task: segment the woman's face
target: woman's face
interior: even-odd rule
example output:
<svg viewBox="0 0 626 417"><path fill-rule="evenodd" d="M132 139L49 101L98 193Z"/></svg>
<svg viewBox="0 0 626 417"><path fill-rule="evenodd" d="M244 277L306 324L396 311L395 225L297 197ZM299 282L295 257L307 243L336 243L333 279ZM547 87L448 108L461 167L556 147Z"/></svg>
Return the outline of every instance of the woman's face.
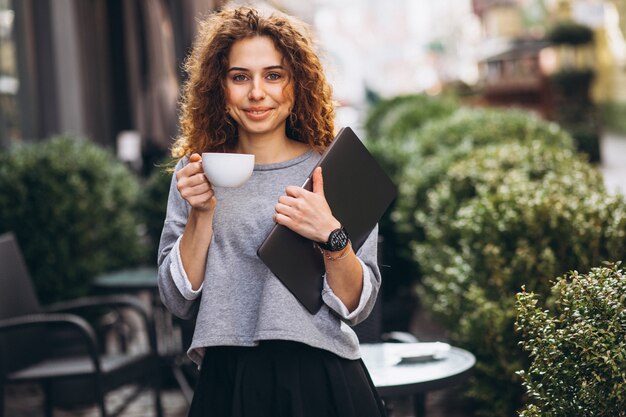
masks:
<svg viewBox="0 0 626 417"><path fill-rule="evenodd" d="M265 36L242 39L234 43L228 57L228 68L226 76L225 91L227 111L236 122L239 130L239 138L248 138L277 135L284 136L286 120L292 109L294 97L293 87L289 75L289 69L285 67L282 54L276 49L272 40Z"/></svg>

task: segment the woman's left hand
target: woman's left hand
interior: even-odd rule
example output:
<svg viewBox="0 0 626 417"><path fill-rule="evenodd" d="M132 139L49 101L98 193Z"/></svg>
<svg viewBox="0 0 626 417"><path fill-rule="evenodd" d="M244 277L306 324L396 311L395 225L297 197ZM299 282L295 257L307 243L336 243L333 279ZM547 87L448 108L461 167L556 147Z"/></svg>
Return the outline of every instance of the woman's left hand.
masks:
<svg viewBox="0 0 626 417"><path fill-rule="evenodd" d="M295 186L290 186L286 188L286 194L280 197L276 206L276 213L274 216L274 221L315 242L326 242L331 232L336 229L341 227L340 223L333 215L324 195L322 169L319 167L315 169L312 177L313 181L313 187L311 191Z"/></svg>

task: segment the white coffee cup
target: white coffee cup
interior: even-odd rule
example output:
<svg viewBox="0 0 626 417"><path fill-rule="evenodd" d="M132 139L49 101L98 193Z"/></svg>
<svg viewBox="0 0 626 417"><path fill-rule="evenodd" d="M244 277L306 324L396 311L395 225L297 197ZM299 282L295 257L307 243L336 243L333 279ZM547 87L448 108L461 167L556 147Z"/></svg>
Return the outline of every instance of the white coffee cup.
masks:
<svg viewBox="0 0 626 417"><path fill-rule="evenodd" d="M253 171L255 158L253 154L225 153L218 153L208 152L202 154L202 164L204 173L212 185L220 187L238 187L244 184L250 177Z"/></svg>

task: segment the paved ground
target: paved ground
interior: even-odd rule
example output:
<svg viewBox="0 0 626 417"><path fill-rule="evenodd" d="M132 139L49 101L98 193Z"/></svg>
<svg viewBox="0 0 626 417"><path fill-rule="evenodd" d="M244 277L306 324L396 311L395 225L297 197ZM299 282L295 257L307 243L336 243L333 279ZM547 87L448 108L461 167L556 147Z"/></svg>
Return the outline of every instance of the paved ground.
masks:
<svg viewBox="0 0 626 417"><path fill-rule="evenodd" d="M605 176L605 182L609 190L626 194L626 138L611 134L607 134L603 139L601 148L603 164L600 168ZM6 409L5 416L10 417L43 417L41 391L35 386L21 386L19 387L8 387L6 395ZM463 410L458 400L461 395L454 389L430 393L427 398L426 408L428 417L470 417ZM444 336L440 328L434 325L425 312L417 311L412 321L411 330L422 341L441 340ZM163 392L163 402L166 417L185 417L187 410L187 402L179 391L173 388L169 388ZM146 393L134 402L120 417L152 417L150 396ZM94 407L80 410L55 410L55 417L95 417L99 415ZM411 417L411 404L408 399L394 402L394 417ZM122 389L110 395L107 400L111 406L116 404L121 396L126 393L126 389Z"/></svg>
<svg viewBox="0 0 626 417"><path fill-rule="evenodd" d="M43 417L43 401L41 391L36 385L23 385L21 386L8 387L6 394L5 416L10 417ZM185 417L187 412L187 402L179 390L169 389L163 392L162 401L165 417ZM152 398L147 392L138 397L119 417L153 417ZM54 417L100 417L99 411L94 407L71 410L54 409ZM113 392L107 396L108 411L116 408L120 401L129 391L128 386Z"/></svg>

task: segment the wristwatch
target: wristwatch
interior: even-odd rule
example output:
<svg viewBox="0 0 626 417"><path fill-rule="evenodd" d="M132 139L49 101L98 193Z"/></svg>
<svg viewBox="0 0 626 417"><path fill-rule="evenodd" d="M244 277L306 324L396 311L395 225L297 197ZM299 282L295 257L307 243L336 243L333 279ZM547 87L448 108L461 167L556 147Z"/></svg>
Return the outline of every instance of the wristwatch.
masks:
<svg viewBox="0 0 626 417"><path fill-rule="evenodd" d="M318 243L318 246L322 249L327 251L334 252L340 251L346 247L349 241L349 237L346 229L342 226L343 227L333 230L330 234L327 242L323 243Z"/></svg>

